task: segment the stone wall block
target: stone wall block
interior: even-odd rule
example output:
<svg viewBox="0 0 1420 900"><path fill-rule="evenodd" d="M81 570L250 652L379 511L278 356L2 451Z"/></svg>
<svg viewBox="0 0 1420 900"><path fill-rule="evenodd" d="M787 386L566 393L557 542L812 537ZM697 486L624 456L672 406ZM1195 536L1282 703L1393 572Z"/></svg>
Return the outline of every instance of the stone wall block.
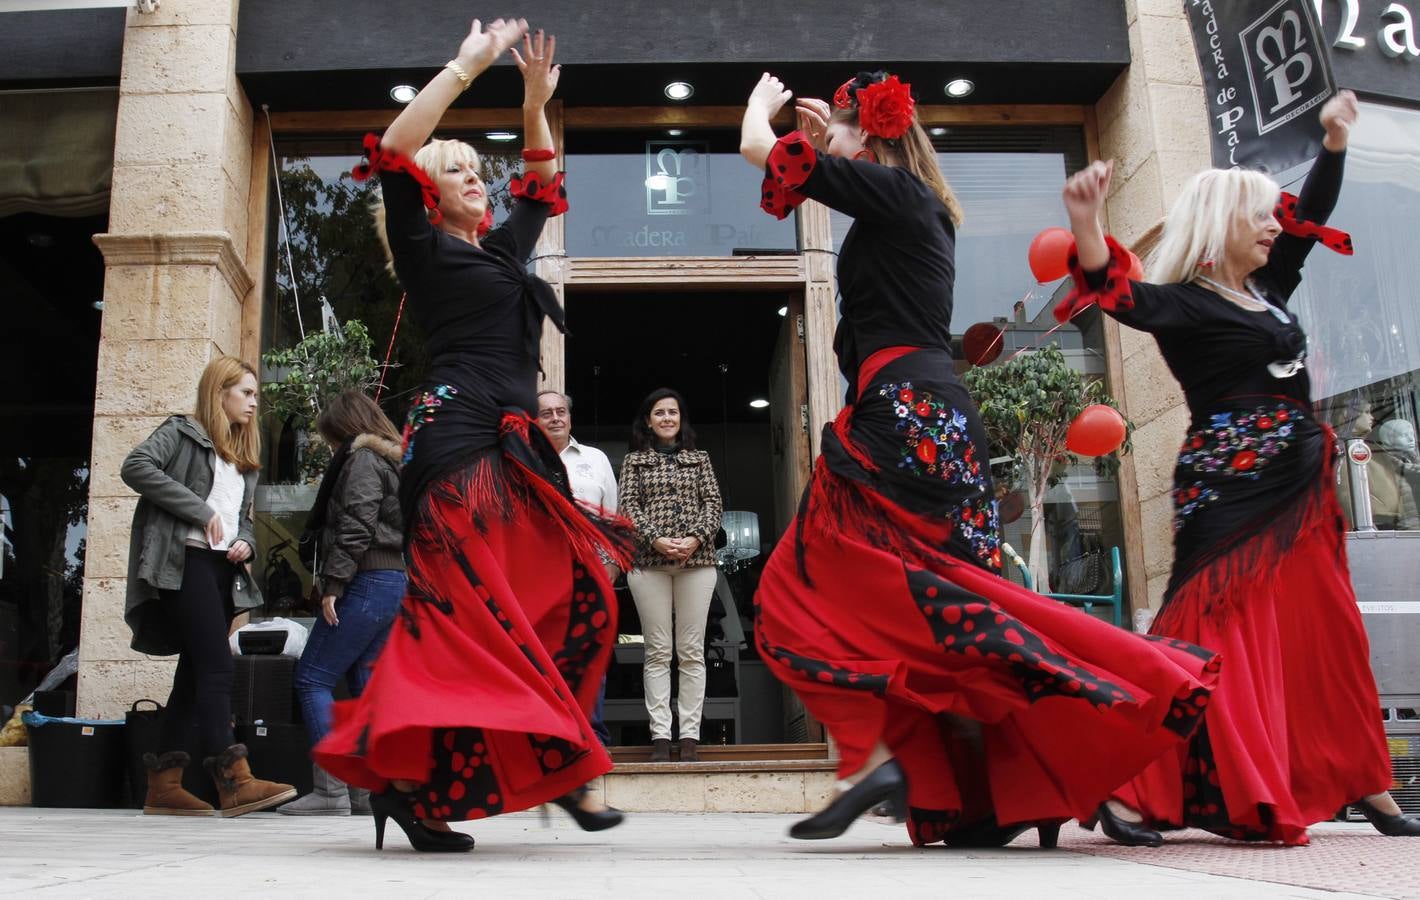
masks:
<svg viewBox="0 0 1420 900"><path fill-rule="evenodd" d="M1139 15L1145 16L1173 18L1186 21L1183 6L1183 0L1127 0L1128 3L1136 7Z"/></svg>
<svg viewBox="0 0 1420 900"><path fill-rule="evenodd" d="M226 69L213 64L215 60L228 60L235 41L231 26L225 22L172 28L148 28L128 31L125 38L120 90L124 95L151 93L224 93L227 81Z"/></svg>
<svg viewBox="0 0 1420 900"><path fill-rule="evenodd" d="M238 0L164 0L155 12L146 14L140 13L134 7L130 7L127 16L127 26L130 30L136 28L160 28L178 26L224 24L235 31L238 19Z"/></svg>
<svg viewBox="0 0 1420 900"><path fill-rule="evenodd" d="M167 417L160 415L112 415L95 417L90 470L90 501L92 505L97 499L124 498L136 503L136 495L122 481L119 474L124 460L133 447L149 436ZM126 533L128 525L125 521L123 527Z"/></svg>
<svg viewBox="0 0 1420 900"><path fill-rule="evenodd" d="M102 333L106 340L196 339L206 337L210 331L211 308L218 291L224 284L215 267L203 265L112 265L106 268Z"/></svg>
<svg viewBox="0 0 1420 900"><path fill-rule="evenodd" d="M150 233L156 231L211 231L225 228L224 207L227 201L225 172L220 165L149 165L115 166L109 220L110 233Z"/></svg>
<svg viewBox="0 0 1420 900"><path fill-rule="evenodd" d="M1193 46L1191 33L1187 20L1176 13L1182 8L1178 3L1173 15L1140 15L1142 46L1142 56L1135 52L1133 59L1142 60L1150 83L1164 82L1174 84L1201 86L1202 80Z"/></svg>
<svg viewBox="0 0 1420 900"><path fill-rule="evenodd" d="M1200 87L1194 86L1155 83L1149 85L1150 106L1159 153L1192 154L1202 159L1202 166L1207 164L1210 151L1208 109ZM1190 165L1192 171L1200 166Z"/></svg>
<svg viewBox="0 0 1420 900"><path fill-rule="evenodd" d="M1151 498L1141 503L1142 530L1149 538L1144 545L1144 556L1146 576L1151 578L1168 574L1171 568L1173 559L1173 549L1170 541L1160 539L1163 535L1172 535L1172 523L1175 504L1171 493L1165 493Z"/></svg>
<svg viewBox="0 0 1420 900"><path fill-rule="evenodd" d="M124 619L127 578L101 578L85 577L81 633L80 658L83 664L102 661L135 661L146 657L130 649L132 633Z"/></svg>
<svg viewBox="0 0 1420 900"><path fill-rule="evenodd" d="M228 118L228 104L224 95L219 93L201 94L126 94L121 97L115 140L115 166L176 164L221 165L224 146L223 130Z"/></svg>
<svg viewBox="0 0 1420 900"><path fill-rule="evenodd" d="M127 575L129 555L129 534L136 502L135 497L91 497L86 540L85 579L102 578L123 578Z"/></svg>
<svg viewBox="0 0 1420 900"><path fill-rule="evenodd" d="M1130 359L1141 352L1145 352L1156 347L1153 337L1149 333L1122 325L1119 329L1121 357L1127 364Z"/></svg>
<svg viewBox="0 0 1420 900"><path fill-rule="evenodd" d="M1111 231L1121 242L1128 244L1136 239L1161 219L1163 215L1163 205L1157 156L1152 154L1133 175L1122 181L1115 180L1112 195L1106 203Z"/></svg>
<svg viewBox="0 0 1420 900"><path fill-rule="evenodd" d="M706 779L705 808L707 812L763 812L806 811L804 771L719 774Z"/></svg>
<svg viewBox="0 0 1420 900"><path fill-rule="evenodd" d="M1145 426L1184 402L1183 392L1166 368L1150 336L1141 332L1150 343L1137 356L1126 358L1125 365L1127 375L1127 414L1136 427Z"/></svg>
<svg viewBox="0 0 1420 900"><path fill-rule="evenodd" d="M1165 574L1148 579L1146 590L1147 594L1149 607L1157 611L1162 605L1169 579L1169 575Z"/></svg>
<svg viewBox="0 0 1420 900"><path fill-rule="evenodd" d="M1178 451L1186 432L1190 417L1187 407L1179 406L1167 411L1146 425L1135 429L1133 442L1139 497L1142 503L1161 494L1167 494L1172 488L1172 477Z"/></svg>
<svg viewBox="0 0 1420 900"><path fill-rule="evenodd" d="M123 414L162 415L190 411L195 404L196 387L203 368L214 354L212 342L206 339L175 339L156 341L134 341L106 340L100 343L98 371L102 374L98 382L95 409L97 415L118 415Z"/></svg>
<svg viewBox="0 0 1420 900"><path fill-rule="evenodd" d="M120 718L136 698L135 692L133 660L92 660L80 665L77 693L77 715L87 718Z"/></svg>
<svg viewBox="0 0 1420 900"><path fill-rule="evenodd" d="M244 261L247 253L249 210L248 200L249 192L249 176L245 176L240 180L235 180L229 171L224 170L223 185L223 218L222 227L231 238L236 255ZM236 318L241 319L238 312Z"/></svg>

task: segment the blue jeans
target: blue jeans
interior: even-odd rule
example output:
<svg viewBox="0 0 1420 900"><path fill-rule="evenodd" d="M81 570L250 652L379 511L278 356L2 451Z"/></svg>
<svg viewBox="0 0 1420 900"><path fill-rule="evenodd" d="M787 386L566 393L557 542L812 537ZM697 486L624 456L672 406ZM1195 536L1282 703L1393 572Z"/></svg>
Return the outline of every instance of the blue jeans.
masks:
<svg viewBox="0 0 1420 900"><path fill-rule="evenodd" d="M601 681L592 717L590 723L595 733L603 746L611 746L611 733L604 721L604 711L606 687L606 677L604 676Z"/></svg>
<svg viewBox="0 0 1420 900"><path fill-rule="evenodd" d="M401 603L406 587L405 573L400 570L371 570L358 572L335 605L340 625L332 626L319 614L295 671L295 686L308 736L314 746L330 731L334 687L343 676L351 695L359 697L367 683L374 663L384 645Z"/></svg>

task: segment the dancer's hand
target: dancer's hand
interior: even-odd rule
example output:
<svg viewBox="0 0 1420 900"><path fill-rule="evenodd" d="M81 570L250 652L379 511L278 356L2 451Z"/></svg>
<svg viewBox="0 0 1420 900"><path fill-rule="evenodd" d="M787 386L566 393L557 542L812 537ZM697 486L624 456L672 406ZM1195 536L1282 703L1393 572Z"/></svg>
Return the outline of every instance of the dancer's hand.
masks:
<svg viewBox="0 0 1420 900"><path fill-rule="evenodd" d="M797 128L803 132L817 152L826 153L825 137L831 114L831 109L828 103L820 99L810 98L798 98L796 105Z"/></svg>
<svg viewBox="0 0 1420 900"><path fill-rule="evenodd" d="M1113 161L1097 161L1069 178L1064 187L1062 195L1067 212L1073 224L1097 223L1112 179Z"/></svg>
<svg viewBox="0 0 1420 900"><path fill-rule="evenodd" d="M339 626L339 620L336 610L337 597L331 594L327 594L321 598L322 615L326 622L333 627Z"/></svg>
<svg viewBox="0 0 1420 900"><path fill-rule="evenodd" d="M1345 149L1348 143L1351 126L1356 122L1359 114L1359 104L1356 96L1351 90L1341 90L1324 105L1320 114L1320 120L1327 133L1323 141L1324 146L1334 153Z"/></svg>
<svg viewBox="0 0 1420 900"><path fill-rule="evenodd" d="M772 119L792 97L792 92L788 90L778 78L766 72L762 76L752 91L747 104L751 108L756 109L764 114L766 118Z"/></svg>
<svg viewBox="0 0 1420 900"><path fill-rule="evenodd" d="M556 89L560 75L560 66L552 63L556 45L556 38L538 29L535 36L524 33L523 38L524 51L520 54L516 47L510 49L514 60L523 76L525 88L524 108L539 108L544 107Z"/></svg>
<svg viewBox="0 0 1420 900"><path fill-rule="evenodd" d="M457 61L472 73L485 69L492 64L506 51L512 48L529 31L526 19L506 19L500 18L493 21L484 32L480 19L474 19L469 33L460 46L457 56Z"/></svg>

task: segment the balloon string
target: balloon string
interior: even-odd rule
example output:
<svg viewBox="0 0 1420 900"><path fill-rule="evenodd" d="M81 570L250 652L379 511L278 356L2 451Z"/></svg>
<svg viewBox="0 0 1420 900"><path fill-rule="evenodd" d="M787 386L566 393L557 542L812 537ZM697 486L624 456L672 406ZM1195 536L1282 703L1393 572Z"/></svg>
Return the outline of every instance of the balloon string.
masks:
<svg viewBox="0 0 1420 900"><path fill-rule="evenodd" d="M1003 364L1010 362L1024 353L1037 350L1053 335L1065 327L1072 324L1075 317L1097 304L1092 301L1072 313L1069 319L1053 327L1043 334L1031 345L1020 348L1007 358ZM998 331L996 338L988 349L987 354L995 345L995 341L1003 341L1005 331L1003 329ZM987 353L983 353L983 359Z"/></svg>
<svg viewBox="0 0 1420 900"><path fill-rule="evenodd" d="M399 328L406 299L408 293L402 293L383 364L380 371L380 376L374 400L378 403L383 389L386 374L389 367L393 348Z"/></svg>

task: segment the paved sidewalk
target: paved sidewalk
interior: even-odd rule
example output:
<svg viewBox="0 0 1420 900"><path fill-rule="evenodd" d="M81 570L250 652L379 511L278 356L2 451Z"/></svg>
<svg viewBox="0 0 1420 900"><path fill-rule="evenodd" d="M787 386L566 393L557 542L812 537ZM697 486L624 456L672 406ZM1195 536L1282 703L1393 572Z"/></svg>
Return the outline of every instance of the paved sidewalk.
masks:
<svg viewBox="0 0 1420 900"><path fill-rule="evenodd" d="M900 829L862 823L836 842L796 842L783 836L791 816L736 814L639 814L614 831L584 835L559 810L544 829L535 814L525 813L462 826L479 839L471 855L415 855L392 822L384 853L374 852L370 818L300 819L263 813L231 820L147 817L131 812L0 808L0 896L191 898L405 897L562 898L840 898L895 900L902 898L1128 898L1132 900L1212 900L1216 898L1303 898L1420 897L1420 879L1370 892L1360 876L1349 894L1190 870L1208 861L1105 846L1100 838L1068 825L1059 851L1039 851L1025 836L1013 847L991 851L913 850ZM1196 855L1257 860L1267 856L1302 862L1330 843L1345 849L1366 836L1365 826L1325 825L1315 830L1312 848L1290 849L1212 845L1183 836L1179 845ZM1397 860L1417 858L1394 839L1381 848ZM1338 865L1360 863L1348 850L1333 860ZM1268 877L1286 876L1288 863L1270 868Z"/></svg>

